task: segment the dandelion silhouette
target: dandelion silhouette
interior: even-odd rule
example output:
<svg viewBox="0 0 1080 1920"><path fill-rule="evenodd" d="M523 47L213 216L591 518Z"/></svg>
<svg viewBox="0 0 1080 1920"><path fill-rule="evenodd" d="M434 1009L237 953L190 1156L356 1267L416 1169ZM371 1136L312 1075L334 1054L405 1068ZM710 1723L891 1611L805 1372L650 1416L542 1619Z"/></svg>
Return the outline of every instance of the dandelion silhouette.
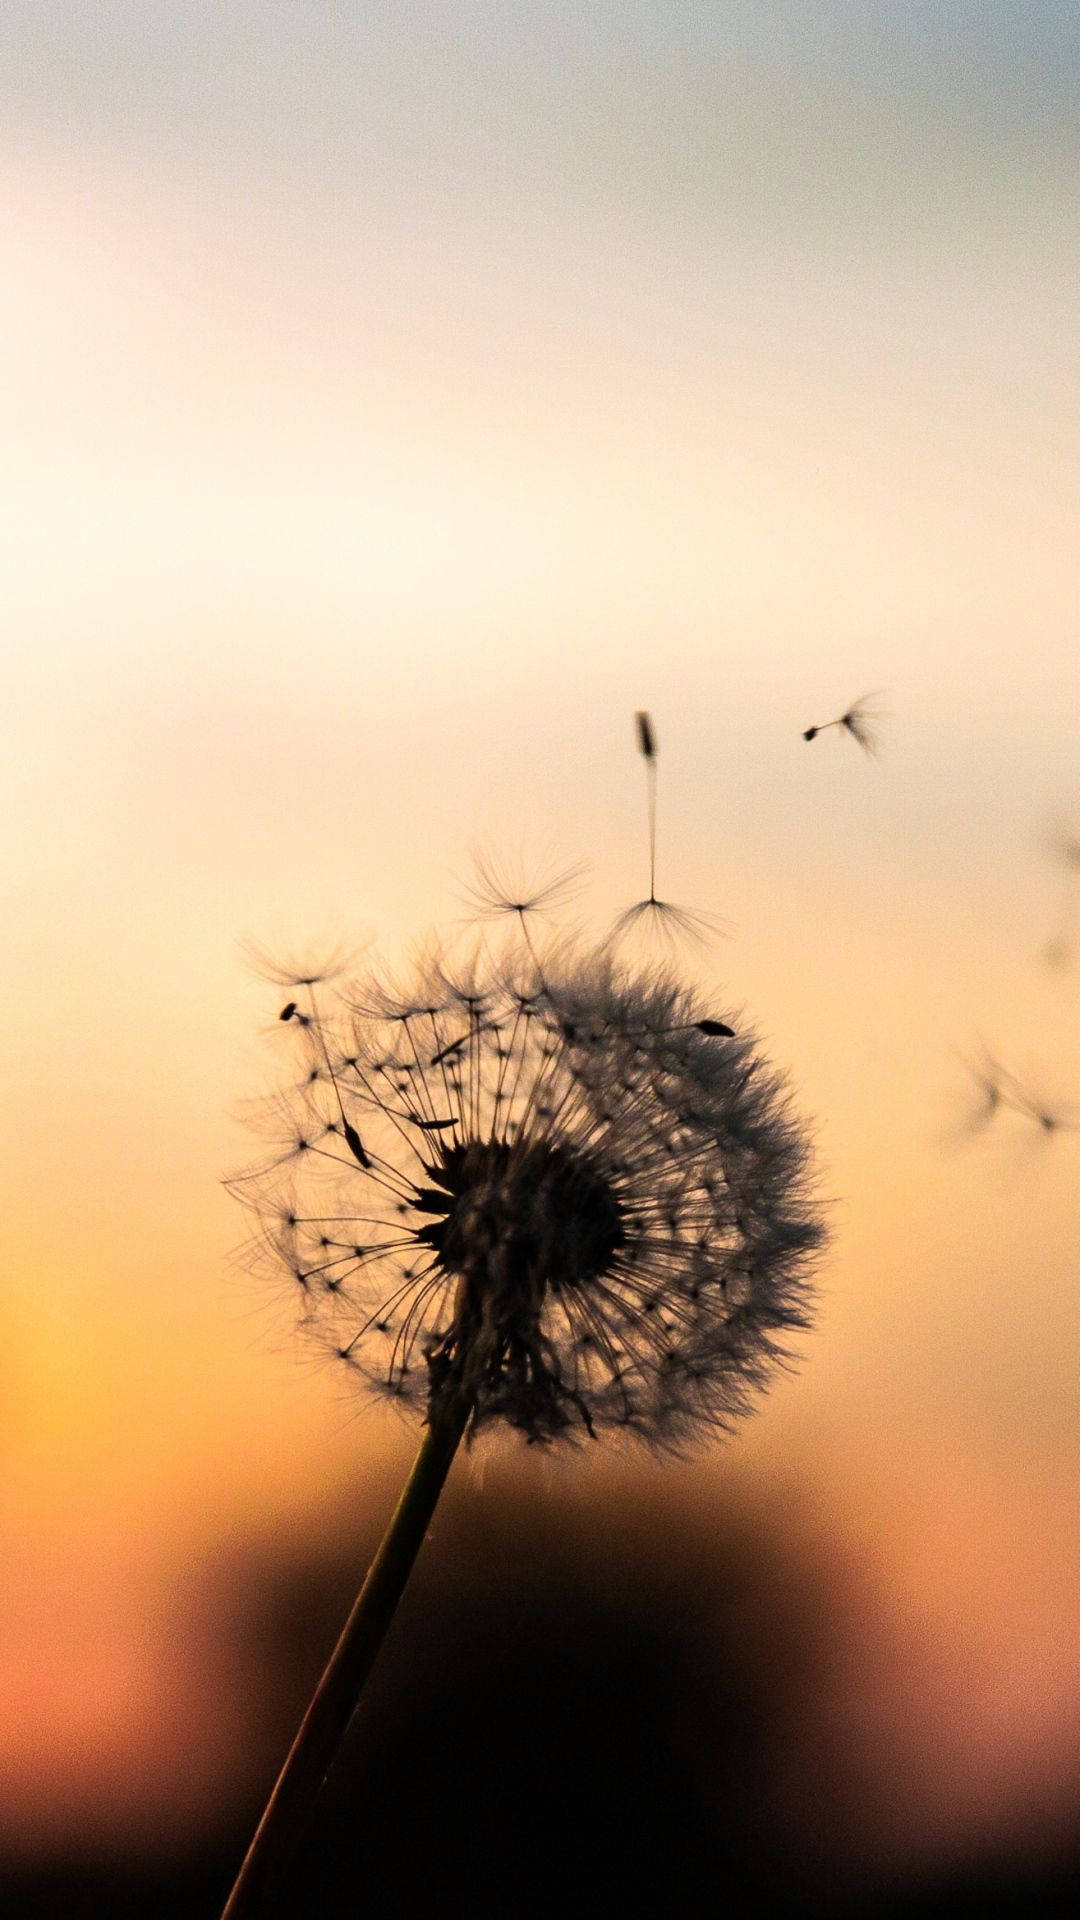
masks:
<svg viewBox="0 0 1080 1920"><path fill-rule="evenodd" d="M298 1055L287 1092L267 1106L271 1151L231 1185L256 1219L250 1259L293 1293L299 1325L346 1376L421 1417L425 1437L398 1507L284 1768L226 1909L228 1920L264 1912L336 1751L396 1606L460 1442L502 1425L543 1447L621 1434L656 1449L680 1451L732 1426L810 1321L809 1266L824 1236L810 1181L808 1140L752 1034L705 1010L665 972L617 967L608 952L564 948L541 966L526 921L553 898L552 888L507 897L491 869L479 881L488 909L516 920L521 937L509 955L460 963L431 953L404 988L374 976L350 986L309 969L276 977L294 995L282 1013Z"/></svg>
<svg viewBox="0 0 1080 1920"><path fill-rule="evenodd" d="M656 935L667 948L673 948L680 936L694 943L701 943L711 935L723 930L718 922L711 917L656 897L657 740L651 715L639 710L634 717L638 746L646 767L649 861L649 890L647 896L629 907L616 921L608 937L609 944L615 945L633 931Z"/></svg>
<svg viewBox="0 0 1080 1920"><path fill-rule="evenodd" d="M884 711L875 704L878 696L874 694L866 694L856 701L842 714L831 721L808 727L801 735L805 741L812 741L821 733L832 728L840 728L850 735L868 755L873 756L879 751L878 725L884 717Z"/></svg>

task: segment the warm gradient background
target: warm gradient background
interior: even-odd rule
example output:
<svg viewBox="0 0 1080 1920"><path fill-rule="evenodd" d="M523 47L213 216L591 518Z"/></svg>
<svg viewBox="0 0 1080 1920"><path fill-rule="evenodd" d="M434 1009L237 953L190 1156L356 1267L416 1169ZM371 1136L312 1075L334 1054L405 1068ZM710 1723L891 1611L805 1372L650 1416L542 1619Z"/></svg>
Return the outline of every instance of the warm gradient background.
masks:
<svg viewBox="0 0 1080 1920"><path fill-rule="evenodd" d="M597 924L643 890L644 802L630 716L648 706L660 736L660 890L724 917L731 935L692 963L726 1004L749 1009L816 1121L835 1234L807 1361L732 1444L696 1466L537 1471L510 1455L492 1469L509 1513L587 1498L637 1510L751 1514L838 1569L828 1647L798 1709L829 1748L842 1815L821 1844L906 1872L997 1852L1037 1859L1075 1841L1080 1819L1080 1138L1003 1118L978 1140L961 1137L977 1035L1054 1101L1080 1101L1077 968L1040 957L1075 907L1046 835L1080 815L1078 13L1063 0L829 6L425 0L413 5L7 0L1 24L5 290L0 325L2 977L4 1295L0 1304L0 1826L16 1859L155 1859L193 1847L259 1785L257 1649L230 1623L228 1565L300 1541L367 1542L410 1441L270 1337L257 1288L227 1268L243 1224L218 1182L249 1150L229 1111L265 1079L273 994L244 973L239 935L295 947L330 936L400 951L413 932L457 916L469 848L590 861ZM876 763L841 736L799 737L872 687L891 711Z"/></svg>

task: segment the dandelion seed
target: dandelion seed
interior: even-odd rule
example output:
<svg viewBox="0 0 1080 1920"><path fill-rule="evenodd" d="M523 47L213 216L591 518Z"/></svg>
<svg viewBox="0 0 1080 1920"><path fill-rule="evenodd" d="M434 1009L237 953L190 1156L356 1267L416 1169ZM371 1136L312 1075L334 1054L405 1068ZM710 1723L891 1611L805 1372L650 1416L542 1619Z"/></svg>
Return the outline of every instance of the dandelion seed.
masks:
<svg viewBox="0 0 1080 1920"><path fill-rule="evenodd" d="M875 705L878 695L868 693L855 702L842 714L833 720L808 727L801 735L805 741L813 741L821 732L834 728L840 728L847 732L870 757L876 755L879 747L878 725L885 717L883 709Z"/></svg>
<svg viewBox="0 0 1080 1920"><path fill-rule="evenodd" d="M608 935L607 946L615 947L633 930L649 934L670 951L674 951L680 939L701 945L712 935L723 931L721 923L712 916L691 910L658 897L656 891L657 760L658 747L655 729L649 712L639 711L635 715L635 727L639 750L646 764L649 866L649 891L646 897L634 903L616 919Z"/></svg>
<svg viewBox="0 0 1080 1920"><path fill-rule="evenodd" d="M366 1171L370 1170L371 1162L361 1142L360 1137L356 1130L347 1120L343 1125L343 1136L350 1150L360 1166Z"/></svg>
<svg viewBox="0 0 1080 1920"><path fill-rule="evenodd" d="M1076 1130L1080 1125L1080 1119L1069 1106L1053 1104L1001 1065L983 1046L977 1058L966 1063L977 1094L976 1103L960 1130L961 1134L968 1137L983 1130L999 1113L1012 1113L1033 1124L1045 1135Z"/></svg>
<svg viewBox="0 0 1080 1920"><path fill-rule="evenodd" d="M324 957L317 962L297 960L292 956L277 957L258 941L246 937L239 944L247 964L258 977L283 987L309 989L341 978L357 957L357 948L328 947ZM283 1020L286 1016L284 1010L280 1016Z"/></svg>
<svg viewBox="0 0 1080 1920"><path fill-rule="evenodd" d="M640 711L635 715L640 750L646 762L649 850L649 871L650 875L649 902L655 902L656 827L657 745L651 718L647 712Z"/></svg>
<svg viewBox="0 0 1080 1920"><path fill-rule="evenodd" d="M1036 1091L1015 1083L1008 1101L1013 1110L1034 1124L1045 1136L1056 1133L1076 1131L1080 1123L1074 1111L1064 1106L1057 1106L1047 1101Z"/></svg>
<svg viewBox="0 0 1080 1920"><path fill-rule="evenodd" d="M964 1061L964 1067L973 1088L974 1097L953 1136L964 1139L984 1130L1002 1108L1005 1090L1009 1083L1009 1076L981 1042L975 1057Z"/></svg>
<svg viewBox="0 0 1080 1920"><path fill-rule="evenodd" d="M471 907L481 919L517 918L523 928L528 918L545 915L567 903L579 889L585 871L581 865L573 865L558 872L541 887L530 886L524 879L519 869L500 866L483 852L473 849L473 878L464 890Z"/></svg>

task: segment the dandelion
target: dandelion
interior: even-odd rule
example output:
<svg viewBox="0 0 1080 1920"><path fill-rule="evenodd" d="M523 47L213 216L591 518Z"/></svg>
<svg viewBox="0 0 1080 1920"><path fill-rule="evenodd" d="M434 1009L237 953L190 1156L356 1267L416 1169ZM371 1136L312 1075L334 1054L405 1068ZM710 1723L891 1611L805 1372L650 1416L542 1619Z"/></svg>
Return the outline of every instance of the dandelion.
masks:
<svg viewBox="0 0 1080 1920"><path fill-rule="evenodd" d="M498 1418L540 1443L616 1425L658 1443L678 1442L699 1425L724 1425L765 1373L778 1333L806 1322L801 1272L820 1235L807 1197L805 1144L751 1038L700 1012L664 975L624 976L603 960L567 961L550 978L529 967L461 976L432 968L404 995L371 983L297 1030L302 1061L291 1096L270 1109L279 1149L234 1189L257 1216L256 1262L292 1276L303 1330L381 1394L421 1407L449 1401L465 1413L471 1435Z"/></svg>
<svg viewBox="0 0 1080 1920"><path fill-rule="evenodd" d="M639 710L635 715L635 727L638 747L646 765L649 861L649 894L632 905L617 919L609 936L609 943L615 945L634 931L655 933L670 948L681 935L691 942L702 942L711 934L721 931L719 923L711 917L656 897L657 738L650 713Z"/></svg>
<svg viewBox="0 0 1080 1920"><path fill-rule="evenodd" d="M503 1425L530 1443L549 1447L617 1433L656 1449L680 1451L732 1426L810 1322L810 1264L824 1237L810 1176L808 1144L783 1085L743 1026L704 1009L666 973L619 969L608 955L566 952L544 969L527 948L519 956L460 967L430 956L404 988L374 979L350 988L291 983L300 1015L286 1022L299 1055L288 1092L269 1107L270 1152L233 1187L256 1219L251 1258L293 1294L299 1325L347 1376L422 1418L426 1433L406 1490L279 1782L227 1910L228 1920L264 1911L261 1902L319 1788L396 1605L460 1441Z"/></svg>
<svg viewBox="0 0 1080 1920"><path fill-rule="evenodd" d="M836 719L806 728L802 736L805 741L812 741L822 732L838 726L848 733L868 755L875 756L879 747L878 725L884 717L884 711L876 703L878 696L872 693L862 696Z"/></svg>

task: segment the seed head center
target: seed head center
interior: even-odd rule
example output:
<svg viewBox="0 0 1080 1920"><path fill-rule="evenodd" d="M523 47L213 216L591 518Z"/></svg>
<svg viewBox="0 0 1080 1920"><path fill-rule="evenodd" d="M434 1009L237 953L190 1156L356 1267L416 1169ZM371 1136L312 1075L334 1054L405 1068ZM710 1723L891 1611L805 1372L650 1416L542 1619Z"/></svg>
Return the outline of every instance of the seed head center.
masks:
<svg viewBox="0 0 1080 1920"><path fill-rule="evenodd" d="M625 1240L622 1207L608 1177L593 1157L571 1145L544 1140L473 1140L440 1146L438 1158L426 1168L434 1185L418 1191L414 1207L431 1218L418 1234L447 1273L464 1277L473 1294L511 1296L514 1308L538 1310L547 1288L582 1287L607 1272Z"/></svg>

